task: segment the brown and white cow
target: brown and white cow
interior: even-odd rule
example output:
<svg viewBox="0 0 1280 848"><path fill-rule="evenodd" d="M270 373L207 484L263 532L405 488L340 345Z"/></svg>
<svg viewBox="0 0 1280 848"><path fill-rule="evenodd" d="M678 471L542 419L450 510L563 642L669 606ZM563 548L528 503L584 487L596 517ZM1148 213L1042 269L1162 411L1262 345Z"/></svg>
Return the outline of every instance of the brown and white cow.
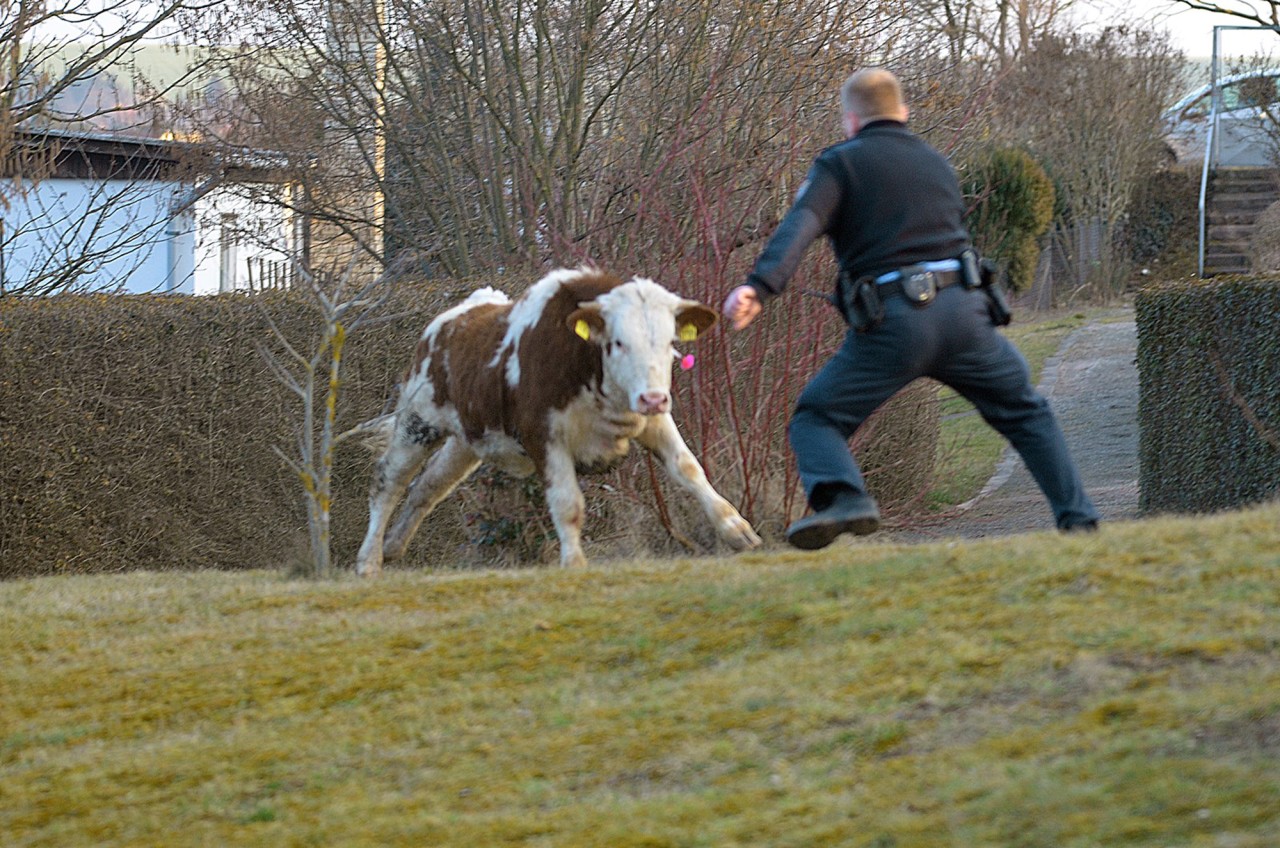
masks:
<svg viewBox="0 0 1280 848"><path fill-rule="evenodd" d="M581 543L584 503L576 472L606 468L623 459L633 439L654 454L673 478L696 497L723 541L738 551L760 545L760 539L735 508L710 486L703 470L685 444L670 413L672 368L677 338L689 340L716 322L718 314L702 304L681 298L647 278L625 281L587 267L552 271L514 302L493 288L482 289L432 320L424 331L394 411L360 426L386 446L377 462L370 495L370 524L356 561L358 574L379 573L384 559L398 559L427 514L484 461L516 475L542 474L546 499L559 538L561 565L585 565ZM393 526L386 530L400 499L406 500Z"/></svg>

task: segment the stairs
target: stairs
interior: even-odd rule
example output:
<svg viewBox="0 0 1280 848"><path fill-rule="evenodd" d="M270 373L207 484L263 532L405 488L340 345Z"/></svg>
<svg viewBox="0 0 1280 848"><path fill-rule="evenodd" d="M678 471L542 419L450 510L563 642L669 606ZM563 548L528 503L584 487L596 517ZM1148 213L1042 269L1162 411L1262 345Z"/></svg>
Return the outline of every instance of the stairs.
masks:
<svg viewBox="0 0 1280 848"><path fill-rule="evenodd" d="M1272 204L1280 200L1280 169L1265 167L1218 168L1210 177L1207 196L1207 231L1204 266L1204 277L1220 274L1241 274L1250 272L1249 246L1258 216Z"/></svg>

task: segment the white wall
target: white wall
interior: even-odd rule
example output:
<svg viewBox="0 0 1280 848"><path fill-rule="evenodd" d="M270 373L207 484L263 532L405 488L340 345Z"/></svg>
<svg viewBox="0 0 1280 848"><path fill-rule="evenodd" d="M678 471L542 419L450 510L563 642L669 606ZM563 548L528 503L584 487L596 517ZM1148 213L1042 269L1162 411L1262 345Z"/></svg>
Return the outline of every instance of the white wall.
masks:
<svg viewBox="0 0 1280 848"><path fill-rule="evenodd" d="M24 283L38 282L39 288L27 290L42 294L53 290L205 294L261 287L265 263L276 263L276 270L285 268L293 247L291 218L280 206L253 199L245 188L230 186L209 192L185 213L171 218L170 211L191 195L192 185L174 182L111 180L47 179L19 193L10 180L0 181L0 191L9 204L0 206L4 226L0 249L3 254L3 280L5 292L21 291ZM269 189L279 195L284 189Z"/></svg>
<svg viewBox="0 0 1280 848"><path fill-rule="evenodd" d="M273 277L288 271L293 250L292 218L277 202L285 199L286 188L263 186L228 186L209 193L196 204L194 216L196 229L194 251L194 294L212 294L232 290L256 290L272 287Z"/></svg>
<svg viewBox="0 0 1280 848"><path fill-rule="evenodd" d="M4 282L6 291L21 290L23 283L58 284L76 291L159 292L176 287L170 275L167 226L172 200L182 188L178 183L47 179L19 193L7 179L0 188L9 204L0 210L4 223Z"/></svg>

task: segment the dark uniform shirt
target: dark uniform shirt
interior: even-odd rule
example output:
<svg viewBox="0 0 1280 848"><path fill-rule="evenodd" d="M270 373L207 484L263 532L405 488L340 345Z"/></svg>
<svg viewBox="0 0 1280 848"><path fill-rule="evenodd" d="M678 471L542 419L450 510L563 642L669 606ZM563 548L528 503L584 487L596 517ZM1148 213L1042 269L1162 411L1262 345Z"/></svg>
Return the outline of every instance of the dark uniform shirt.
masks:
<svg viewBox="0 0 1280 848"><path fill-rule="evenodd" d="M853 138L824 150L815 160L793 206L782 220L746 281L764 298L781 294L809 245L820 235L828 235L839 265L852 279L879 274L919 262L955 258L971 243L963 221L965 206L956 175L946 158L903 124L884 119L865 125Z"/></svg>

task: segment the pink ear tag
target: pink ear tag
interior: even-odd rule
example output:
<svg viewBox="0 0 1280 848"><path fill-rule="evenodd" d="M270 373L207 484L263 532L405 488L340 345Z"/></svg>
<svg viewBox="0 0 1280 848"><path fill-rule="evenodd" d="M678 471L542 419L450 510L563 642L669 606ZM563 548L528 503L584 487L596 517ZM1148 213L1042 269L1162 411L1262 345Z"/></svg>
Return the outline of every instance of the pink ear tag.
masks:
<svg viewBox="0 0 1280 848"><path fill-rule="evenodd" d="M680 366L682 370L687 371L694 367L695 359L694 354L687 354L680 359Z"/></svg>

